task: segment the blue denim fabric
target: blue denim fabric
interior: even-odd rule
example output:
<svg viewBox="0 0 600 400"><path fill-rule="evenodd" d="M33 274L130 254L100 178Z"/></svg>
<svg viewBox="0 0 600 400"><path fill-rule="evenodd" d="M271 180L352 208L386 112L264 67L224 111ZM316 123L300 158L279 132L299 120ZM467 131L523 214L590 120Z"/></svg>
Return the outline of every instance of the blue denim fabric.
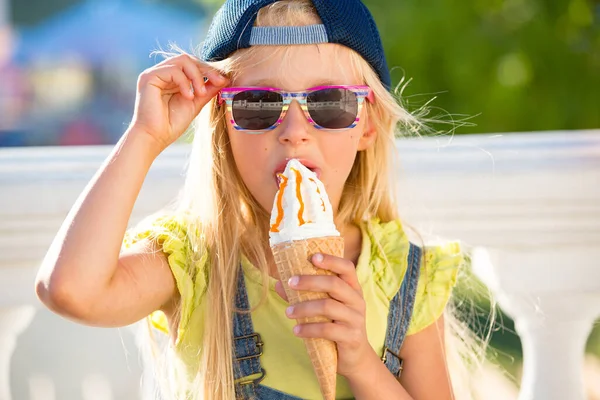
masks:
<svg viewBox="0 0 600 400"><path fill-rule="evenodd" d="M388 325L382 360L390 372L394 375L399 377L402 371L403 360L398 355L409 327L415 302L416 292L420 271L421 257L422 253L421 249L411 243L409 250L407 270L400 289L390 303L390 308L388 316Z"/></svg>
<svg viewBox="0 0 600 400"><path fill-rule="evenodd" d="M241 381L235 387L237 399L248 400L301 400L300 398L284 393L260 384L266 373L261 367L260 358L264 344L261 339L260 335L254 332L250 312L250 308L243 274L240 267L235 302L238 312L234 312L233 321L234 344L235 348L234 371L234 378ZM388 317L388 326L382 360L393 375L400 376L402 369L402 361L398 355L410 323L415 299L420 270L422 252L421 248L411 243L408 258L408 267L401 288L391 301ZM255 374L260 374L258 378L249 381L242 379Z"/></svg>

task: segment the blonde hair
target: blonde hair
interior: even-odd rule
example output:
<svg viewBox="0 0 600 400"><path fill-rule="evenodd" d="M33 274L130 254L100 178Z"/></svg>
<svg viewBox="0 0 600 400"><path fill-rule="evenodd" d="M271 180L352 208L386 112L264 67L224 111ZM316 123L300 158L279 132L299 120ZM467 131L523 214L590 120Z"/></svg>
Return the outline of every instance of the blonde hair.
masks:
<svg viewBox="0 0 600 400"><path fill-rule="evenodd" d="M193 250L189 261L190 275L205 274L208 282L205 294L205 319L210 320L203 333L198 371L192 371L193 379L180 379L167 385L167 398L206 399L235 399L232 330L235 294L241 254L246 255L263 274L263 300L267 290L268 272L267 268L268 212L261 207L248 190L237 171L228 137L224 108L214 98L204 108L195 122L195 135L185 183L174 212L187 214L187 231ZM358 154L344 188L336 218L337 227L369 221L369 217L377 217L383 222L399 219L395 198L396 192L392 175L396 133L401 132L419 132L421 127L420 122L402 107L398 99L383 86L376 73L359 54L348 48L339 45L339 50L348 52L353 68L374 92L376 103L366 103L366 116L374 125L377 133L374 145ZM310 0L282 0L260 9L256 21L256 26L293 25L309 25L321 22ZM237 51L225 60L211 65L233 79L246 68L258 50L254 47ZM195 261L202 257L204 252L208 252L207 271L197 271ZM274 53L286 55L292 48L282 46L271 49ZM173 367L164 367L171 372ZM445 318L449 323L451 315Z"/></svg>

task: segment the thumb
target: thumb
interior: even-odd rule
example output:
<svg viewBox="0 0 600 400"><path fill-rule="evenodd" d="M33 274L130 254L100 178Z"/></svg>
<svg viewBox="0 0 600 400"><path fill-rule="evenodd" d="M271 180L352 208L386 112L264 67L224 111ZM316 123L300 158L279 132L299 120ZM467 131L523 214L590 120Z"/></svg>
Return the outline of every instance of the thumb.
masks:
<svg viewBox="0 0 600 400"><path fill-rule="evenodd" d="M285 292L283 285L281 281L277 281L275 284L275 289L279 296L287 302L289 302L289 301Z"/></svg>

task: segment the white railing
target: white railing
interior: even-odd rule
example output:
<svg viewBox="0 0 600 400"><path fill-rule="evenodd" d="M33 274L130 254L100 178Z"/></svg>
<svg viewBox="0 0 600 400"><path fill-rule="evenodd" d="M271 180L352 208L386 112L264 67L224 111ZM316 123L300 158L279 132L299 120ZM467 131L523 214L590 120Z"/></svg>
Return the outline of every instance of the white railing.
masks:
<svg viewBox="0 0 600 400"><path fill-rule="evenodd" d="M458 238L475 247L473 265L475 271L492 290L502 308L514 318L524 346L524 367L519 399L583 399L582 369L584 344L594 321L600 313L600 130L488 135L401 140L397 143L402 159L400 175L401 205L404 218L422 233L433 233L447 239ZM20 400L123 399L139 398L140 362L129 330L100 329L84 327L62 320L41 307L34 294L33 281L37 267L64 217L83 187L110 151L110 147L0 149L0 400L16 399ZM155 161L136 206L132 221L167 204L181 184L184 161L189 147L173 146Z"/></svg>

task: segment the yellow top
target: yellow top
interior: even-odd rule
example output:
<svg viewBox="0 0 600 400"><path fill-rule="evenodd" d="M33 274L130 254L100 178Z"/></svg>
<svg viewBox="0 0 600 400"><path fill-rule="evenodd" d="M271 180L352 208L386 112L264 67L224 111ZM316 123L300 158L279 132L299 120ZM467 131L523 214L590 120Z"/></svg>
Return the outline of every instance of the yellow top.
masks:
<svg viewBox="0 0 600 400"><path fill-rule="evenodd" d="M406 271L409 242L399 221L383 223L376 218L361 224L362 238L362 249L356 268L367 306L367 316L366 323L369 342L378 354L382 354L385 338L390 300L395 296L399 289ZM255 331L259 333L265 343L260 361L267 374L261 383L274 389L305 399L321 399L320 390L302 340L291 333L296 321L286 317L285 312L287 304L274 290L275 279L269 277L269 288L265 302L251 314ZM135 232L129 232L124 243L126 247L141 239L151 237L158 241L167 257L179 291L182 295L182 308L175 348L183 362L192 370L197 366L205 319L202 311L205 307L204 295L207 279L205 272L206 256L199 258L196 273L190 275L186 259L191 245L182 217L162 217L155 220L151 226ZM456 280L458 270L464 259L459 242L450 242L441 246L425 247L425 261L422 265L413 314L407 335L415 334L429 325L442 315ZM242 263L250 306L257 306L262 294L262 281L260 271L243 258ZM348 399L353 398L349 385L342 377L338 377L336 399ZM162 312L155 312L150 317L154 327L168 334L167 320Z"/></svg>

